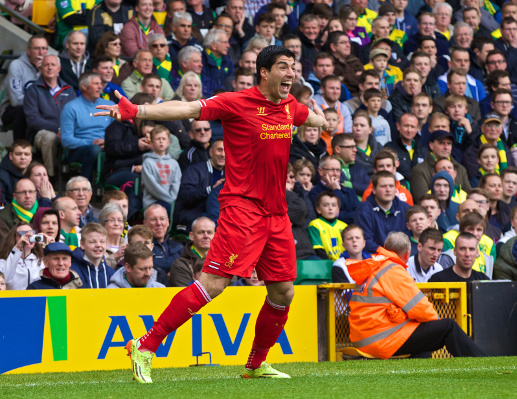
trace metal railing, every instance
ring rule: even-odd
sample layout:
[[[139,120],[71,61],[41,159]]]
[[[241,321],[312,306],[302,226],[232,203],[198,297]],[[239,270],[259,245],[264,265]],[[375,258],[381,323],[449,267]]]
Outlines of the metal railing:
[[[30,20],[24,17],[15,11],[9,8],[2,4],[0,4],[0,12],[1,12],[19,20],[23,23],[23,25],[29,28],[38,34],[44,34],[45,32],[44,28],[40,27],[40,26],[35,24]]]
[[[355,284],[323,284],[318,286],[318,288],[328,290],[327,303],[327,359],[330,361],[342,360],[342,349],[352,346],[349,336],[350,330],[348,319],[350,309],[348,304]],[[451,318],[455,319],[461,328],[467,333],[469,332],[469,316],[467,313],[467,294],[466,283],[418,283],[417,285],[428,298],[441,318]],[[445,358],[452,357],[446,349],[443,348],[433,353],[433,358]]]

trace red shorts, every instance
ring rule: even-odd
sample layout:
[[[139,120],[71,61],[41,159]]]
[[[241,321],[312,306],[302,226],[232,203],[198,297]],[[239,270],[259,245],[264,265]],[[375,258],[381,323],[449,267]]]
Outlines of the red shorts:
[[[211,243],[209,251],[203,267],[203,272],[224,277],[231,278],[235,275],[246,278],[250,277],[255,267],[259,279],[266,281],[295,281],[297,268],[295,245],[290,221],[287,215],[279,216],[262,216],[235,206],[227,206],[221,210],[216,233]]]

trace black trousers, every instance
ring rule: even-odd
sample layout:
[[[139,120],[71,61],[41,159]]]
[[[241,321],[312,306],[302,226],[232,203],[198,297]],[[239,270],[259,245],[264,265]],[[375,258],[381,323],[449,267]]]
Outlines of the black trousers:
[[[23,106],[19,106],[15,107],[8,105],[2,115],[2,122],[4,127],[12,124],[13,134],[13,140],[22,139],[27,139],[27,129],[26,118],[24,112]]]
[[[487,356],[468,336],[453,319],[448,319],[450,318],[421,323],[413,333],[394,355],[399,355],[410,354],[414,357],[430,357],[433,351],[438,350],[445,346],[450,353],[455,357],[482,357]]]

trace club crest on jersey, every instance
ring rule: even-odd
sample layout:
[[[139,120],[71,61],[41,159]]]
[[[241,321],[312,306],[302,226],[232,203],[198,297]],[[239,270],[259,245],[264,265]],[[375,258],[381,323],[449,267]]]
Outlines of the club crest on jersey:
[[[235,260],[238,256],[237,254],[233,254],[231,255],[230,256],[228,262],[225,263],[225,266],[229,268],[231,268],[232,267]]]
[[[269,115],[265,113],[265,107],[257,107],[257,112],[258,110],[257,116],[266,116]]]
[[[286,116],[287,114],[287,119],[292,119],[289,108],[289,106],[287,103],[285,106]]]

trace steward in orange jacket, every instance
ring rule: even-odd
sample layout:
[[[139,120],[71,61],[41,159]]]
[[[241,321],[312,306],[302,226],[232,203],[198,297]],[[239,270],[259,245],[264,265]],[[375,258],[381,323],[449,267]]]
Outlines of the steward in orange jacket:
[[[398,255],[379,246],[377,253],[371,259],[357,260],[348,259],[346,263],[350,276],[356,281],[356,286],[349,304],[351,312],[349,317],[350,331],[350,338],[354,347],[366,353],[382,359],[390,358],[406,341],[421,323],[439,319],[438,315],[426,296],[420,291],[407,271],[407,266]]]

